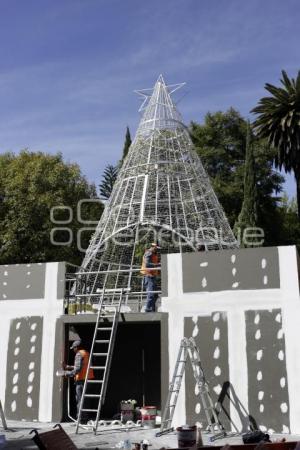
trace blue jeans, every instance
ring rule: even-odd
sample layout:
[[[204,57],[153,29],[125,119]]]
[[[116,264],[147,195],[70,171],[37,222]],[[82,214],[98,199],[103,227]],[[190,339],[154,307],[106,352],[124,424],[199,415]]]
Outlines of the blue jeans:
[[[80,382],[75,382],[75,395],[76,399],[77,413],[77,417],[78,417],[80,405],[81,400],[83,391],[84,383],[83,381],[78,381]]]
[[[83,392],[84,385],[84,381],[78,381],[76,382],[75,383],[75,392],[77,411],[77,417],[78,419],[80,404]],[[87,422],[89,418],[88,412],[83,411],[81,414],[81,422]],[[88,406],[87,401],[85,398],[85,406],[83,407],[87,408],[89,405]]]
[[[144,279],[144,287],[146,288],[147,292],[147,302],[145,311],[148,312],[154,312],[155,310],[155,304],[157,300],[159,294],[151,292],[157,290],[156,281],[156,277],[154,276],[145,276]]]

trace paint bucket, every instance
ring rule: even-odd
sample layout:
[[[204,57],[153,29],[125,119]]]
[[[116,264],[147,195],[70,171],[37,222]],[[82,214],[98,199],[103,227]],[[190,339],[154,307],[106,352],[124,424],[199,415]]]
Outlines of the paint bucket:
[[[134,406],[133,404],[127,403],[122,403],[121,401],[121,421],[126,423],[127,421],[131,421],[133,420]]]
[[[197,428],[196,425],[192,426],[185,425],[181,427],[178,427],[177,429],[178,447],[181,448],[188,447],[192,447],[196,445],[197,432]]]
[[[68,308],[68,313],[69,315],[73,315],[76,314],[76,302],[74,300],[70,300]]]
[[[146,428],[154,428],[155,426],[157,410],[158,409],[154,406],[144,406],[141,408],[142,420],[142,426]]]

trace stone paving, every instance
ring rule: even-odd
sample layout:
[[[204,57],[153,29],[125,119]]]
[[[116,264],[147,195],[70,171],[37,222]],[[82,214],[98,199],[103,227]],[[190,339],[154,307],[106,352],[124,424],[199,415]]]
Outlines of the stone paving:
[[[170,433],[159,437],[155,437],[155,433],[160,429],[147,429],[143,428],[126,430],[113,429],[105,431],[98,431],[96,436],[90,429],[84,428],[80,428],[79,433],[75,434],[75,425],[69,422],[61,424],[64,429],[79,449],[91,449],[108,450],[114,448],[119,448],[118,445],[122,441],[130,439],[133,448],[135,442],[140,442],[146,439],[149,443],[149,450],[159,449],[163,447],[167,449],[178,447],[177,442],[177,436],[175,432]],[[56,424],[52,423],[24,422],[8,421],[9,430],[5,431],[0,426],[0,436],[4,434],[7,442],[5,448],[0,445],[0,449],[4,448],[14,450],[37,450],[37,447],[31,439],[30,431],[35,427],[39,432],[48,431]],[[242,440],[241,435],[229,436],[218,440],[213,443],[209,441],[210,434],[203,433],[203,439],[204,445],[210,445],[241,444]],[[296,441],[300,440],[300,435],[280,435],[276,434],[271,436],[272,441],[278,440],[284,438],[290,441]]]

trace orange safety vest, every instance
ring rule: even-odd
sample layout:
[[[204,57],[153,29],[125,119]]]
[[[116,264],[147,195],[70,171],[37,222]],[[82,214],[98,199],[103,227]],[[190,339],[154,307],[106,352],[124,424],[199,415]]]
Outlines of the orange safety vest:
[[[88,352],[85,350],[82,349],[78,351],[80,352],[80,353],[83,358],[83,363],[80,372],[75,375],[75,381],[84,381],[85,379],[88,366],[89,356],[89,352]],[[88,378],[90,379],[94,379],[94,373],[93,369],[89,369],[89,374]]]
[[[145,276],[157,276],[159,273],[159,271],[154,269],[155,268],[147,268],[146,266],[146,262],[145,257],[146,251],[143,257],[142,264],[140,272],[142,274]],[[159,264],[159,258],[158,254],[154,253],[152,253],[151,256],[151,263],[157,265]]]

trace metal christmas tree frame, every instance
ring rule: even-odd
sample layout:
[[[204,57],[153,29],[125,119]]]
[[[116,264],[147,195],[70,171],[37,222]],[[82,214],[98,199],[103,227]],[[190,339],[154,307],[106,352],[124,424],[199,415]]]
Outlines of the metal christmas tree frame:
[[[117,180],[89,246],[77,277],[77,294],[91,298],[103,290],[125,288],[130,289],[129,300],[141,295],[142,289],[142,279],[139,271],[144,250],[152,242],[158,242],[162,249],[162,253],[224,249],[237,247],[237,243],[200,160],[193,147],[189,133],[170,95],[184,84],[167,86],[161,74],[152,90],[137,91],[145,99],[140,109],[143,113],[139,126],[126,158],[119,172]]]

